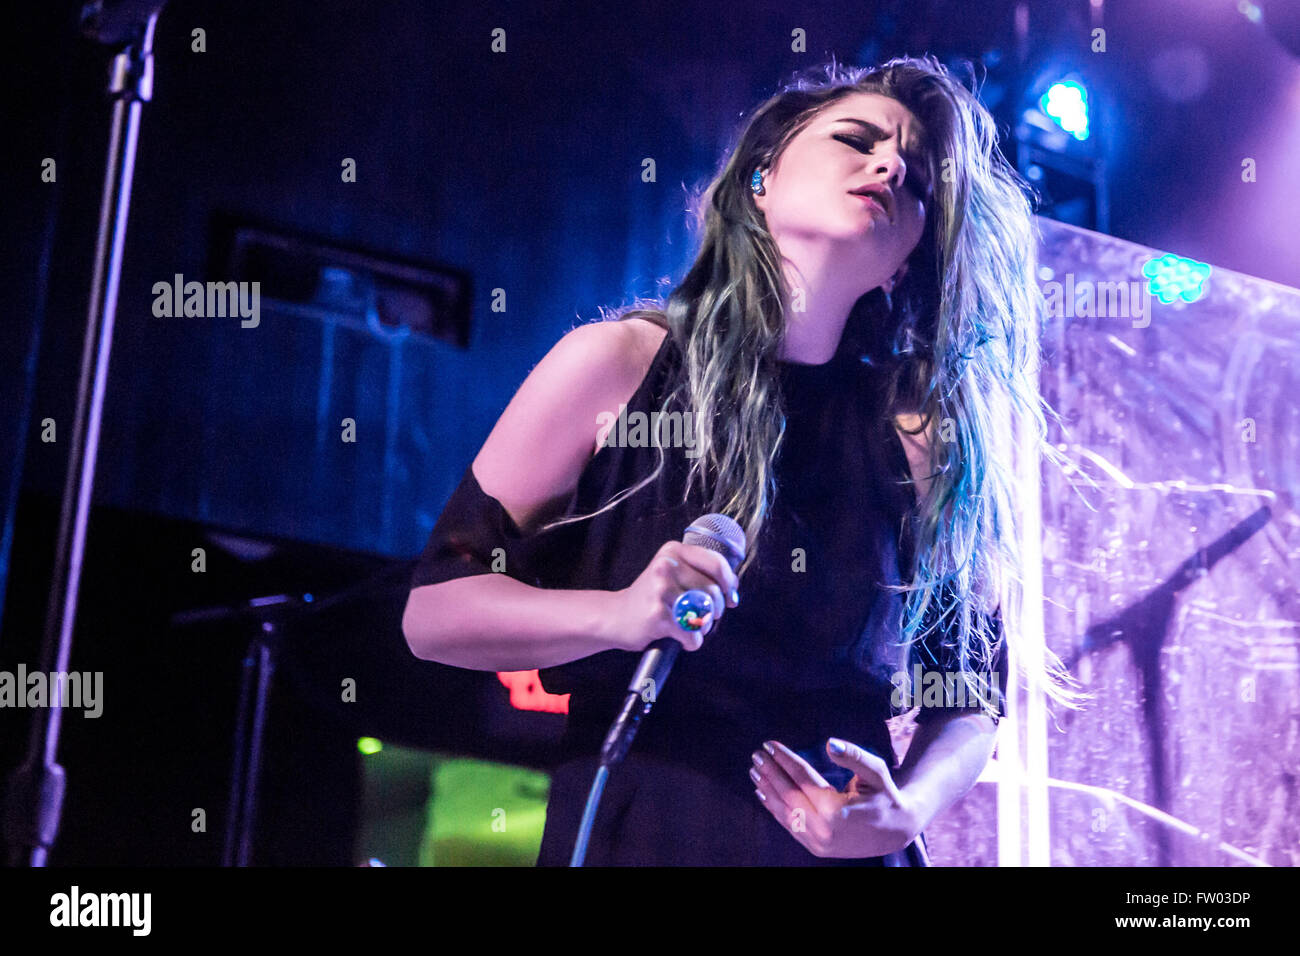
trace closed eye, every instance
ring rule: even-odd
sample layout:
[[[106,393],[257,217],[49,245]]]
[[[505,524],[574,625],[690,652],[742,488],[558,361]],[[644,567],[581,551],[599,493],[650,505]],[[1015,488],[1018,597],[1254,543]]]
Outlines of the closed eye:
[[[874,148],[874,140],[867,140],[861,137],[844,134],[836,134],[833,138],[848,145],[852,146],[862,152],[869,154]]]

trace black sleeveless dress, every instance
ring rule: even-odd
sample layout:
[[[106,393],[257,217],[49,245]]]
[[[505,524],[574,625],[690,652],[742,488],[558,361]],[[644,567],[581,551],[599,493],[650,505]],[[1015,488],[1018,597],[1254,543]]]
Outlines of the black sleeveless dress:
[[[957,670],[955,654],[934,636],[910,649],[901,646],[902,598],[879,587],[899,582],[906,555],[900,551],[903,517],[914,501],[906,456],[882,405],[880,373],[871,365],[843,350],[824,365],[777,363],[788,424],[776,465],[778,492],[759,539],[757,559],[741,580],[739,605],[728,610],[697,652],[681,654],[624,762],[610,775],[589,843],[586,865],[905,865],[902,855],[857,860],[817,859],[776,821],[754,794],[750,755],[769,739],[781,742],[813,765],[834,786],[843,789],[852,775],[825,756],[826,739],[833,736],[853,742],[898,768],[886,720],[904,711],[890,705],[898,671]],[[632,584],[666,540],[680,540],[688,524],[710,510],[695,487],[687,504],[681,502],[690,460],[681,448],[665,448],[664,474],[600,516],[525,536],[498,501],[482,491],[470,467],[444,509],[414,573],[412,587],[490,572],[494,549],[503,549],[506,573],[529,585],[547,588],[620,590]],[[547,692],[571,695],[559,766],[554,770],[539,865],[567,865],[604,738],[641,654],[609,650],[539,672]],[[587,465],[562,515],[589,514],[654,471],[660,449],[611,439]],[[668,333],[626,409],[631,427],[633,413],[661,411],[681,354]],[[925,722],[936,712],[922,707],[916,719]]]

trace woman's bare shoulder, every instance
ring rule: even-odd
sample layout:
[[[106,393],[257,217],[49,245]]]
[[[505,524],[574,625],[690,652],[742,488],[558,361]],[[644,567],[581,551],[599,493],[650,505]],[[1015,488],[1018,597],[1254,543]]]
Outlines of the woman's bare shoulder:
[[[531,371],[499,419],[473,463],[475,477],[483,491],[500,501],[521,529],[536,523],[566,499],[597,450],[602,412],[617,414],[620,404],[629,401],[644,379],[667,331],[647,319],[625,319],[583,324],[566,333]]]
[[[667,329],[651,320],[642,318],[627,318],[598,324],[602,326],[618,326],[625,342],[630,342],[631,354],[630,358],[634,368],[640,368],[643,377],[658,351],[667,333]]]
[[[563,347],[569,348],[571,362],[591,368],[594,373],[588,380],[602,409],[617,411],[619,404],[630,399],[646,376],[664,340],[666,329],[647,319],[629,318],[590,323],[574,328],[555,348],[556,352]]]

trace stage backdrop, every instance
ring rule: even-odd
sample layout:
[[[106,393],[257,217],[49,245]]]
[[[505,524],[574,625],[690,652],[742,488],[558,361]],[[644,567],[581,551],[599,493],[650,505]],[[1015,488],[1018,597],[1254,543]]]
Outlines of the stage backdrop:
[[[1041,283],[1052,313],[1044,333],[1043,390],[1064,421],[1051,435],[1097,486],[1049,465],[1043,471],[1042,500],[1046,640],[1096,697],[1083,713],[1061,713],[1047,728],[1051,863],[1070,866],[1125,865],[1196,866],[1300,863],[1300,525],[1295,500],[1300,481],[1300,292],[1241,274],[1160,260],[1164,252],[1042,220]],[[998,862],[995,785],[981,782],[928,834],[936,864],[992,865]],[[1149,295],[1147,270],[1170,300]],[[900,750],[908,733],[903,717],[895,730]]]

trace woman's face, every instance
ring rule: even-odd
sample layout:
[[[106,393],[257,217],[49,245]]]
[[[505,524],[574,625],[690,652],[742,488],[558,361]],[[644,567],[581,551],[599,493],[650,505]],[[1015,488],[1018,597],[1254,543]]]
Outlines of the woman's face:
[[[779,247],[786,236],[796,245],[819,239],[834,243],[845,268],[864,276],[864,293],[888,282],[912,254],[922,234],[930,188],[918,121],[901,103],[885,95],[853,92],[822,109],[787,145],[772,169],[762,169],[765,194],[752,196]],[[855,193],[876,190],[875,199]]]

